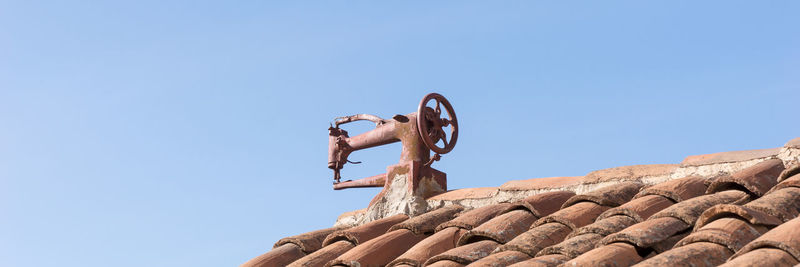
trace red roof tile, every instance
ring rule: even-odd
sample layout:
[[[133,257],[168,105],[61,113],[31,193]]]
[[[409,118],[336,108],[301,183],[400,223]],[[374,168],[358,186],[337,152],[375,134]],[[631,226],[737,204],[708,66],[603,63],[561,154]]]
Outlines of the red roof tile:
[[[711,193],[718,192],[730,189],[744,188],[747,192],[757,196],[761,196],[778,183],[776,178],[784,169],[783,162],[779,159],[772,159],[757,164],[744,170],[728,176],[721,177],[712,182],[706,193]]]
[[[404,264],[412,266],[421,266],[426,261],[432,257],[455,247],[458,240],[467,230],[457,227],[448,227],[439,231],[418,243],[388,265],[388,266],[392,266]]]
[[[533,257],[542,249],[549,246],[554,245],[562,241],[572,230],[566,225],[559,223],[547,223],[533,228],[524,233],[521,234],[498,249],[498,251],[507,251],[511,250],[525,253]]]
[[[644,177],[668,175],[679,166],[676,164],[654,164],[652,165],[637,165],[618,167],[594,171],[586,175],[583,180],[584,183],[596,183],[612,181],[616,182],[621,181],[631,181],[638,180]]]
[[[642,262],[636,266],[714,266],[722,264],[728,258],[733,254],[729,249],[724,246],[718,244],[707,242],[697,242],[684,246],[675,248],[657,255]]]
[[[465,212],[454,219],[439,225],[436,229],[437,231],[447,227],[458,227],[464,229],[470,230],[491,219],[513,205],[509,203],[499,203],[501,204],[490,205]]]
[[[681,165],[644,165],[619,167],[596,171],[581,177],[552,177],[508,182],[499,187],[454,190],[426,199],[428,206],[411,218],[405,215],[388,216],[362,210],[341,215],[339,225],[357,225],[351,228],[330,228],[281,239],[272,250],[247,262],[244,266],[307,266],[421,266],[426,263],[430,266],[536,266],[633,265],[641,266],[686,265],[708,266],[729,262],[725,265],[776,265],[797,264],[800,260],[800,218],[800,165],[784,168],[784,163],[796,163],[799,144],[783,148],[723,153],[687,157]],[[364,223],[364,215],[379,220]]]
[[[277,247],[268,252],[250,260],[242,265],[240,267],[272,266],[285,266],[301,258],[306,255],[297,244],[288,243]]]
[[[327,264],[325,266],[384,266],[420,241],[422,241],[426,236],[422,234],[418,234],[406,229],[399,229],[387,233],[365,242],[346,252]]]
[[[599,247],[583,254],[565,263],[566,266],[629,266],[641,261],[642,257],[637,252],[634,246],[626,243],[614,243],[606,246]]]
[[[693,166],[726,163],[746,161],[756,159],[772,157],[778,154],[781,148],[771,148],[769,149],[762,149],[738,151],[723,152],[710,154],[688,156],[681,162],[680,166]]]
[[[527,254],[515,251],[502,251],[504,252],[493,253],[486,257],[480,259],[468,265],[474,267],[492,267],[507,266],[511,264],[526,260],[531,258]]]
[[[293,267],[308,266],[323,266],[330,261],[334,259],[340,255],[351,249],[356,246],[354,244],[345,240],[335,242],[324,247],[291,263],[287,266]],[[261,266],[282,266],[280,265],[258,265]]]
[[[392,226],[408,219],[408,215],[399,214],[394,216],[389,217],[373,221],[366,224],[354,227],[349,229],[336,231],[327,236],[323,243],[324,246],[326,246],[340,240],[347,240],[356,245],[365,242],[386,232]]]
[[[795,259],[800,260],[800,218],[795,218],[769,231],[748,244],[736,254],[735,258],[756,249],[771,247],[780,249],[792,255]]]
[[[582,183],[583,176],[577,176],[573,177],[556,177],[536,178],[524,180],[513,180],[505,183],[499,187],[499,190],[504,191],[523,191],[545,189],[557,188],[571,186],[576,186]]]
[[[704,194],[707,189],[708,180],[697,176],[689,176],[660,183],[650,187],[642,189],[640,193],[638,193],[636,197],[641,197],[647,195],[659,195],[670,199],[675,202],[680,202],[684,200],[696,197]]]
[[[780,249],[766,247],[757,249],[756,249],[733,259],[719,266],[722,267],[749,266],[794,266],[800,263],[800,262],[790,254]]]
[[[497,242],[490,240],[483,240],[454,248],[431,258],[426,263],[426,265],[431,264],[438,261],[445,260],[453,261],[465,265],[487,256],[499,245]]]
[[[511,240],[519,234],[526,231],[529,227],[537,218],[537,217],[527,210],[513,210],[496,217],[489,221],[471,230],[461,237],[457,244],[460,246],[477,241],[488,239],[494,240],[499,243],[504,243]]]

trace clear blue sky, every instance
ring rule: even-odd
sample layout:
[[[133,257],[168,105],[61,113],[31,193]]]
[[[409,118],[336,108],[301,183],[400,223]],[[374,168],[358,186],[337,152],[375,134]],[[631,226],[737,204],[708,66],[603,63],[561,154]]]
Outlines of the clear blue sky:
[[[448,173],[450,188],[497,186],[511,179],[581,175],[596,169],[635,164],[678,163],[687,155],[749,149],[777,147],[800,134],[798,103],[800,96],[800,6],[797,1],[600,1],[562,6],[530,1],[510,1],[497,4],[462,1],[375,4],[358,1],[328,1],[317,3],[266,4],[261,1],[184,1],[80,2],[0,1],[0,266],[235,266],[269,249],[278,238],[331,226],[340,213],[365,207],[379,189],[331,190],[332,172],[326,168],[327,124],[336,116],[367,112],[383,116],[413,112],[424,93],[440,92],[452,101],[462,127],[457,147],[434,166]],[[398,144],[352,154],[351,159],[365,162],[342,170],[345,180],[379,174],[400,158]],[[352,134],[371,128],[368,123],[347,127]]]

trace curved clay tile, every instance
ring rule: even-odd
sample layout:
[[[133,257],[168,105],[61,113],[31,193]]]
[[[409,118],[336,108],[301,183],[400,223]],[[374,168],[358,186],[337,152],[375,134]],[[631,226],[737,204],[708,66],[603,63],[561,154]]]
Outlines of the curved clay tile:
[[[696,176],[691,176],[667,181],[643,189],[635,196],[637,198],[649,195],[659,195],[668,198],[677,203],[698,196],[703,195],[707,189],[707,179]]]
[[[461,246],[462,245],[480,240],[490,239],[500,243],[506,243],[521,233],[527,231],[532,223],[538,218],[526,210],[513,210],[498,216],[484,223],[468,232],[460,238],[457,245]]]
[[[800,188],[800,174],[796,174],[784,180],[783,180],[771,189],[770,192],[779,190],[784,188],[791,187]]]
[[[626,203],[635,196],[644,185],[639,182],[622,182],[612,186],[608,186],[588,192],[584,194],[573,196],[564,203],[561,208],[564,209],[577,203],[586,201],[595,203],[604,206],[615,207]]]
[[[636,198],[618,207],[610,209],[599,215],[597,220],[601,220],[605,218],[617,215],[625,215],[635,219],[638,223],[645,220],[655,213],[674,204],[674,202],[669,199],[659,195],[647,195],[642,197]]]
[[[772,248],[759,248],[732,259],[719,267],[751,266],[794,266],[800,263],[800,262],[790,254],[780,249]]]
[[[699,242],[672,249],[648,259],[636,265],[637,267],[642,266],[714,266],[722,264],[733,254],[729,249],[724,246],[713,243],[705,242]]]
[[[713,181],[707,190],[707,194],[733,189],[744,188],[751,194],[757,196],[761,196],[777,184],[777,178],[784,169],[783,162],[779,159],[771,159],[759,163],[753,166],[744,169],[731,175],[720,177]]]
[[[465,265],[487,256],[499,245],[497,242],[490,240],[485,240],[476,242],[454,248],[433,257],[426,262],[425,267],[438,261],[445,260],[453,261]]]
[[[538,220],[533,224],[536,226],[542,225],[547,223],[556,222],[566,225],[573,230],[591,223],[603,212],[611,208],[607,206],[602,206],[593,202],[579,202],[577,203]]]
[[[548,223],[533,228],[522,234],[498,248],[498,251],[507,251],[511,250],[525,253],[532,257],[536,255],[543,248],[559,243],[572,231],[568,226],[558,223]]]
[[[726,217],[735,217],[754,225],[763,225],[769,227],[773,227],[784,223],[779,219],[766,213],[743,206],[727,204],[720,204],[708,209],[700,216],[695,225],[694,229],[696,231],[708,224],[718,219]]]
[[[800,162],[789,165],[784,171],[783,170],[780,174],[777,181],[781,182],[793,176],[800,174]]]
[[[328,245],[320,249],[315,252],[308,255],[297,260],[288,265],[288,267],[316,267],[323,266],[330,261],[349,250],[356,246],[350,242],[345,240],[341,240]],[[281,265],[271,265],[274,266],[283,266]]]
[[[609,235],[600,242],[607,245],[617,242],[623,242],[635,245],[640,248],[649,248],[661,242],[678,233],[690,229],[690,225],[679,219],[671,217],[664,217],[647,220],[629,227],[617,233]]]
[[[448,260],[441,260],[439,261],[438,261],[429,265],[424,265],[427,267],[461,267],[465,266],[465,264],[461,264],[457,262]]]
[[[409,249],[404,253],[391,262],[388,266],[398,266],[402,265],[419,266],[432,257],[455,247],[458,240],[467,230],[457,227],[449,227],[437,232],[433,235],[424,239]]]
[[[693,225],[699,216],[707,209],[718,204],[741,204],[746,202],[749,200],[749,196],[744,192],[737,190],[730,190],[720,192],[710,195],[706,195],[690,199],[673,205],[651,216],[651,218],[673,217],[681,220],[690,225]]]
[[[590,233],[605,236],[618,232],[628,227],[637,223],[637,221],[632,218],[628,216],[622,215],[616,215],[603,219],[599,219],[593,223],[582,227],[572,232],[567,238],[571,238],[576,236]]]
[[[507,266],[519,262],[530,259],[530,256],[524,253],[515,251],[502,251],[504,252],[495,253],[469,264],[470,267],[484,267]]]
[[[630,266],[642,260],[642,257],[637,252],[634,246],[626,243],[614,243],[609,245],[598,247],[575,258],[565,263],[564,266]]]
[[[537,217],[541,217],[546,216],[555,212],[569,199],[576,195],[570,191],[556,191],[554,192],[549,192],[537,194],[526,198],[520,201],[515,203],[504,211],[505,212],[515,209],[525,209],[531,212]]]
[[[743,254],[759,248],[778,248],[792,255],[796,259],[800,259],[800,218],[795,218],[769,231],[755,240],[749,243],[733,257],[737,257]]]
[[[332,261],[326,264],[326,266],[384,266],[418,242],[424,239],[426,235],[418,234],[406,229],[398,229],[400,230],[391,231],[380,236],[365,242],[349,250]]]
[[[358,226],[349,229],[336,231],[327,236],[323,242],[323,247],[341,240],[347,240],[351,242],[355,245],[365,242],[373,238],[381,235],[387,232],[388,229],[394,225],[409,219],[407,215],[399,214],[377,220]]]
[[[602,235],[589,233],[570,238],[556,245],[548,247],[539,252],[536,257],[554,254],[560,254],[565,256],[570,259],[574,258],[594,248],[595,246],[603,237]]]
[[[252,259],[240,266],[243,267],[258,267],[281,266],[285,266],[292,262],[305,256],[306,254],[302,251],[300,246],[292,243],[287,243],[273,249],[266,253]]]
[[[448,227],[458,227],[463,229],[470,230],[493,218],[513,205],[510,203],[500,203],[482,207],[467,211],[459,215],[454,219],[443,223],[436,227],[436,231],[439,231]]]
[[[676,247],[679,247],[698,242],[709,242],[725,246],[733,252],[738,251],[749,242],[755,239],[764,233],[768,231],[768,227],[761,225],[753,225],[738,218],[720,218],[705,225],[687,236],[676,244]]]
[[[767,214],[777,217],[784,222],[797,217],[800,212],[800,188],[794,187],[789,187],[774,191],[773,191],[762,197],[744,205],[744,206],[752,209],[761,211]]]
[[[528,266],[543,267],[557,266],[569,260],[567,257],[559,254],[555,254],[553,255],[548,255],[534,258],[514,264],[508,266],[519,267],[524,267]]]
[[[294,236],[284,238],[275,243],[274,247],[276,248],[283,245],[288,243],[292,243],[300,247],[304,253],[311,253],[321,248],[324,240],[328,235],[335,231],[340,230],[346,229],[346,227],[333,227],[331,228],[323,229],[302,234]]]
[[[457,205],[451,205],[430,211],[397,224],[391,227],[389,231],[401,229],[406,229],[418,234],[428,234],[433,233],[436,227],[440,224],[454,218],[459,212],[463,211],[463,206]]]

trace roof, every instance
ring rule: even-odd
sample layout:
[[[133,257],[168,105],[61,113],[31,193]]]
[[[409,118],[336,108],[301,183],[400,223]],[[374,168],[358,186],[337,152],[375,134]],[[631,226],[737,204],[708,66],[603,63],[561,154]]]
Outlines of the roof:
[[[637,266],[692,265],[697,266],[794,265],[800,262],[800,137],[778,148],[728,152],[690,156],[679,164],[625,166],[595,171],[584,176],[540,178],[507,182],[499,187],[458,189],[427,198],[428,210],[418,215],[396,214],[378,214],[377,219],[366,219],[365,209],[342,214],[333,227],[281,239],[266,253],[246,262],[242,266],[574,266],[596,265]]]

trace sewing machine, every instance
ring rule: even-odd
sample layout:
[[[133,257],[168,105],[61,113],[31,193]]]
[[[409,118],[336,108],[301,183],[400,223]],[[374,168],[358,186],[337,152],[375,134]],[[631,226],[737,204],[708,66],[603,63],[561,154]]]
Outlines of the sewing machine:
[[[421,181],[422,177],[434,179],[436,184],[434,189],[429,189],[421,195],[429,195],[446,189],[446,183],[445,174],[430,167],[433,162],[439,160],[442,154],[450,152],[455,146],[458,136],[458,124],[456,115],[450,103],[442,95],[435,93],[430,93],[422,99],[416,112],[403,115],[396,115],[390,119],[383,119],[375,115],[361,114],[337,118],[329,130],[328,167],[334,171],[333,189],[338,190],[347,188],[368,187],[382,187],[387,184],[387,175],[390,181],[396,174],[408,176],[410,189],[415,192],[420,183],[432,183]],[[388,144],[401,141],[402,147],[399,164],[387,167],[387,173],[355,180],[349,180],[342,182],[340,172],[346,163],[359,163],[349,161],[348,157],[352,152],[378,146]],[[376,125],[375,129],[350,138],[348,132],[340,128],[340,125],[361,120],[373,121]],[[447,113],[447,117],[443,117],[442,106]],[[449,127],[449,134],[445,131]],[[432,150],[434,155],[429,155]]]

